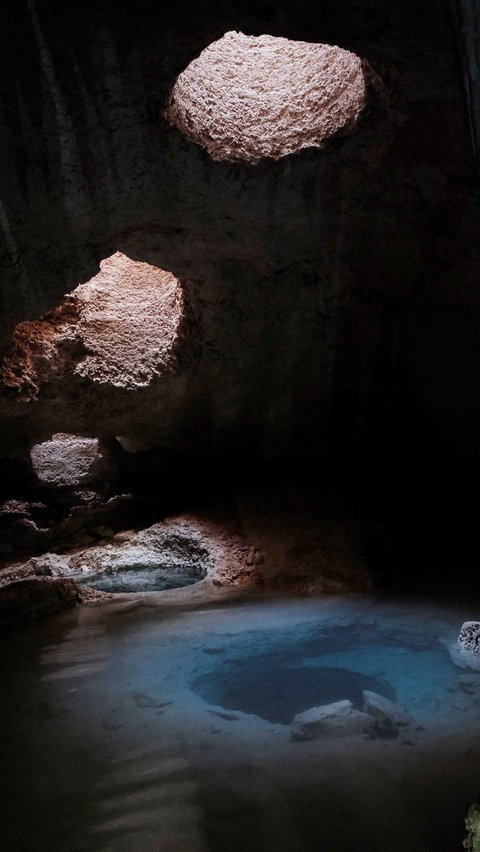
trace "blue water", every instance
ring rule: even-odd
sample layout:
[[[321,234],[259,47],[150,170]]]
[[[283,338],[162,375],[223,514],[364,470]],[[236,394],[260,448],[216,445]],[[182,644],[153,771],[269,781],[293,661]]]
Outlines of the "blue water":
[[[81,608],[53,621],[35,625],[2,642],[1,752],[2,756],[0,847],[8,850],[186,852],[452,852],[462,846],[465,809],[480,793],[480,680],[477,674],[454,666],[448,651],[462,621],[477,614],[466,609],[369,600],[255,600],[177,607],[163,605],[161,594],[139,602],[120,602]],[[300,743],[290,740],[288,721],[311,702],[351,696],[359,705],[366,683],[395,701],[419,723],[391,739],[358,736]]]
[[[78,582],[96,590],[113,593],[148,592],[161,591],[188,586],[197,582],[202,578],[186,571],[174,571],[169,567],[159,566],[155,568],[144,569],[132,568],[99,573],[92,576],[81,576],[76,578]]]

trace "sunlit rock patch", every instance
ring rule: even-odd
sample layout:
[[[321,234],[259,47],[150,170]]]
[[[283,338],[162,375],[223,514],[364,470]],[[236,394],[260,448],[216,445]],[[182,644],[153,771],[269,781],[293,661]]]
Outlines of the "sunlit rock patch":
[[[98,439],[87,438],[61,433],[57,433],[49,440],[33,446],[30,453],[33,467],[40,483],[47,486],[65,488],[78,486],[92,483],[108,474],[108,461],[101,449]]]
[[[184,309],[181,285],[172,273],[142,262],[136,262],[118,252],[100,263],[100,273],[65,296],[61,305],[37,320],[24,322],[16,327],[14,349],[3,361],[1,375],[4,386],[17,390],[22,397],[33,398],[37,396],[43,384],[58,378],[81,377],[94,383],[129,389],[147,386],[156,378],[169,374],[176,365],[176,345]]]
[[[166,113],[167,119],[193,141],[204,147],[214,160],[257,162],[265,158],[275,159],[311,147],[321,148],[331,136],[354,129],[365,105],[366,86],[362,62],[355,54],[336,46],[303,42],[264,35],[256,37],[228,31],[223,37],[206,48],[179,76],[172,91]]]
[[[123,544],[114,543],[88,549],[68,560],[69,570],[80,581],[108,591],[157,591],[195,582],[207,578],[216,582],[233,582],[243,574],[248,575],[248,568],[243,568],[245,561],[245,544],[218,526],[194,517],[180,516],[155,525],[136,534]]]
[[[112,592],[140,592],[161,591],[186,586],[206,580],[209,587],[236,585],[249,580],[253,567],[248,560],[248,546],[242,538],[221,525],[195,516],[183,515],[163,521],[143,530],[116,535],[111,543],[105,543],[61,555],[49,553],[33,557],[22,563],[17,563],[0,573],[0,587],[22,580],[47,577],[72,579],[81,584],[82,599],[89,598],[83,590],[96,589],[108,596]]]

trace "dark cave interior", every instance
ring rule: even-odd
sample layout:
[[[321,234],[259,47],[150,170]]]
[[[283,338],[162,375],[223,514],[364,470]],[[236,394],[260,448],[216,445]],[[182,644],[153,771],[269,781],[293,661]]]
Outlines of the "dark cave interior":
[[[473,0],[299,0],[154,3],[150,0],[23,0],[0,9],[0,627],[13,657],[7,662],[18,700],[14,660],[39,629],[43,648],[35,665],[70,636],[62,619],[74,618],[88,632],[97,612],[115,612],[115,591],[127,606],[146,607],[145,624],[128,614],[122,627],[105,626],[106,635],[150,638],[153,602],[164,593],[180,611],[226,603],[218,618],[229,637],[231,600],[275,595],[292,602],[307,598],[328,609],[330,596],[378,595],[385,600],[468,602],[470,616],[480,588],[477,493],[480,479],[480,254],[479,155],[480,133],[480,11]],[[290,695],[302,690],[333,706],[370,737],[373,711],[361,711],[365,692],[375,695],[400,627],[392,614],[392,627],[365,639],[359,662],[337,648],[297,658],[280,687]],[[219,674],[200,663],[199,674],[222,734],[239,709],[274,725],[294,717],[302,739],[311,721],[298,719],[309,703],[274,708],[289,650],[281,651],[264,638],[252,681],[249,656],[241,663],[219,646]],[[219,798],[205,847],[190,834],[185,841],[114,840],[108,848],[195,852],[241,852],[221,830],[225,790],[232,789],[234,835],[241,836],[244,787],[236,789],[207,758],[202,766]],[[418,639],[418,624],[403,647],[449,677],[434,631]],[[282,831],[248,847],[259,852],[314,849],[299,834]],[[38,849],[105,849],[98,840],[78,847],[44,830]],[[397,693],[415,704],[407,673],[393,665]],[[354,838],[342,847],[332,828],[325,850],[357,850]],[[433,852],[433,846],[412,845],[406,834],[397,852]],[[134,706],[164,714],[164,704],[140,698]],[[304,791],[309,808],[323,796],[313,782]],[[190,667],[193,651],[180,643],[179,661]],[[275,636],[284,615],[264,615]],[[336,680],[323,658],[339,653]],[[312,667],[325,682],[306,689]],[[365,852],[386,849],[381,830],[377,845],[364,845]],[[26,831],[9,848],[29,848]],[[245,606],[245,623],[254,629],[256,615]],[[191,631],[202,630],[201,614],[193,613]],[[88,764],[84,778],[97,779],[97,768]],[[224,685],[228,664],[237,676]],[[457,689],[473,695],[472,680]],[[368,663],[368,646],[380,668]]]
[[[13,327],[19,351],[15,382],[6,380],[1,393],[2,499],[69,507],[75,498],[38,484],[29,461],[30,447],[60,432],[108,441],[115,459],[113,480],[97,486],[111,497],[116,489],[158,501],[160,515],[189,509],[247,483],[264,488],[280,480],[317,485],[320,504],[325,490],[343,495],[367,530],[368,547],[386,582],[424,582],[425,588],[477,583],[476,492],[480,460],[477,439],[480,311],[475,287],[478,258],[475,128],[478,105],[469,75],[477,60],[468,31],[470,3],[346,2],[261,5],[200,3],[192,10],[146,3],[21,4],[6,11],[2,27],[2,247],[1,339],[6,360],[12,357]],[[370,67],[367,103],[355,130],[328,140],[324,147],[251,164],[217,162],[165,120],[164,109],[175,78],[204,48],[230,30],[340,46],[355,53]],[[94,306],[90,337],[64,313],[75,312],[75,286],[94,277],[98,264],[117,251],[138,262],[173,271],[183,291],[184,310],[171,368],[151,366],[143,388],[79,373],[80,358],[91,359],[92,336],[116,321]],[[43,317],[46,334],[61,326],[51,349],[39,332],[26,356],[18,325]],[[11,513],[3,512],[7,562],[14,550],[37,554],[44,545],[10,532]],[[130,312],[141,334],[143,300]],[[135,451],[127,453],[114,437],[120,434]],[[30,382],[36,389],[32,401],[23,399]],[[119,314],[127,342],[134,334]],[[145,337],[159,337],[159,328],[145,328]],[[125,365],[127,349],[115,355]]]

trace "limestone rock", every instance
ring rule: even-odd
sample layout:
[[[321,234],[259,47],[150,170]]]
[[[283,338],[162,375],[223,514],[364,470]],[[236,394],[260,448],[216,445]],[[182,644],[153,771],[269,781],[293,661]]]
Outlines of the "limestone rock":
[[[385,423],[399,423],[384,440],[398,460],[398,441],[415,431],[415,416],[435,430],[433,444],[448,432],[464,459],[466,438],[478,454],[475,412],[478,362],[471,316],[478,317],[477,227],[468,210],[478,211],[455,38],[446,39],[432,3],[419,15],[418,4],[366,2],[264,5],[227,0],[219,17],[210,2],[199,1],[194,14],[182,3],[171,17],[152,13],[152,3],[115,3],[99,0],[83,15],[74,3],[55,4],[55,15],[44,0],[36,5],[69,129],[63,140],[41,62],[32,51],[32,25],[27,14],[5,11],[2,29],[2,213],[8,238],[0,241],[2,276],[0,303],[1,347],[10,353],[14,326],[50,312],[69,291],[98,274],[98,262],[116,252],[172,272],[181,283],[197,332],[186,338],[199,349],[189,376],[143,385],[140,343],[135,345],[134,388],[105,383],[100,347],[87,354],[74,330],[62,332],[73,370],[86,357],[88,377],[63,373],[30,408],[17,399],[24,378],[14,371],[1,400],[0,447],[10,457],[57,432],[134,438],[140,448],[159,446],[193,457],[210,451],[271,458],[301,458],[328,460],[332,438],[341,423],[337,452],[362,445],[368,423],[365,398],[382,409],[392,401],[390,371],[378,367],[388,346],[398,346],[398,368],[406,372],[398,404],[406,423],[392,411]],[[372,94],[357,131],[324,151],[314,150],[252,168],[217,162],[161,120],[174,81],[200,52],[232,26],[247,32],[287,36],[289,46],[327,37],[369,56],[391,85],[384,98]],[[425,239],[425,229],[438,222],[436,239]],[[460,376],[472,376],[459,400]],[[403,304],[398,332],[392,309]],[[115,382],[127,365],[115,359]],[[402,443],[415,469],[417,457]],[[78,329],[79,318],[72,304],[71,319]],[[147,377],[153,361],[145,348]],[[95,330],[106,341],[96,315]]]
[[[249,36],[239,32],[227,32],[222,38],[207,47],[179,76],[171,95],[166,117],[195,142],[203,146],[215,160],[256,162],[267,157],[276,159],[309,147],[323,147],[327,139],[340,131],[346,132],[354,127],[365,105],[366,87],[361,60],[352,53],[335,46],[302,42],[267,35]]]
[[[466,650],[480,655],[480,622],[476,621],[468,621],[463,624],[458,638],[458,642],[461,647]]]
[[[363,690],[364,708],[364,712],[370,714],[375,720],[378,732],[394,736],[398,734],[398,728],[407,727],[413,723],[413,719],[398,707],[395,703],[381,695],[368,690]]]
[[[182,287],[172,274],[149,264],[135,261],[119,252],[101,261],[99,274],[66,295],[58,306],[38,319],[19,324],[15,333],[15,344],[10,355],[1,363],[0,374],[6,387],[16,388],[21,398],[36,398],[46,383],[56,379],[81,377],[98,384],[131,389],[149,385],[153,379],[170,373],[175,363],[177,337],[183,314]]]
[[[37,557],[33,557],[27,561],[26,566],[29,569],[37,576],[51,576],[62,577],[69,573],[69,565],[68,560],[64,557],[54,553],[46,553]]]
[[[160,565],[167,569],[179,571],[185,570],[202,578],[213,565],[214,559],[212,552],[215,548],[215,542],[210,540],[201,525],[181,519],[157,524],[134,535],[125,542],[102,545],[85,550],[78,556],[72,558],[71,565],[86,568],[92,571],[106,571],[110,573],[123,570],[156,568]]]
[[[108,463],[100,448],[98,440],[60,433],[53,435],[51,440],[33,446],[31,452],[32,463],[36,474],[41,484],[52,487],[63,488],[72,488],[92,482],[108,473]]]
[[[463,842],[463,848],[469,852],[480,852],[480,803],[476,802],[469,807],[467,813],[465,821],[465,825],[467,832],[467,836]]]
[[[375,721],[371,715],[355,710],[351,701],[347,700],[343,700],[330,704],[312,708],[295,716],[290,726],[290,736],[292,740],[299,741],[311,740],[321,736],[335,737],[356,734],[372,733],[375,727]]]

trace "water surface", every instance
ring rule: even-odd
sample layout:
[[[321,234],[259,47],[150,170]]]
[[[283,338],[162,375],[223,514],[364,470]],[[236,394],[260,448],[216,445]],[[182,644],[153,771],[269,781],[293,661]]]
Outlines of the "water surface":
[[[152,595],[135,608],[123,603],[81,608],[58,619],[36,625],[2,641],[1,754],[2,842],[7,850],[138,850],[144,852],[305,852],[451,852],[462,847],[465,808],[480,794],[480,677],[453,665],[446,646],[455,640],[460,623],[477,614],[464,608],[371,600],[258,599],[185,608],[156,606],[162,595]],[[292,716],[315,703],[348,696],[360,707],[362,690],[369,687],[393,699],[419,723],[394,739],[354,737],[298,742],[290,740],[288,723]]]

